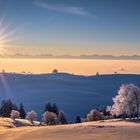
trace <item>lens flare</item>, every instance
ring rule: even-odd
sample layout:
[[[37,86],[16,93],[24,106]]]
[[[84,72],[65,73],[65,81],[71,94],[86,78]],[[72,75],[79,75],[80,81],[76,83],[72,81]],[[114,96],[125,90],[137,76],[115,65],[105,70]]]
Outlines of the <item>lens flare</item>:
[[[5,95],[7,99],[11,99],[12,97],[11,91],[9,86],[5,77],[5,76],[4,72],[5,74],[4,70],[1,74],[0,72],[0,79],[5,90]]]

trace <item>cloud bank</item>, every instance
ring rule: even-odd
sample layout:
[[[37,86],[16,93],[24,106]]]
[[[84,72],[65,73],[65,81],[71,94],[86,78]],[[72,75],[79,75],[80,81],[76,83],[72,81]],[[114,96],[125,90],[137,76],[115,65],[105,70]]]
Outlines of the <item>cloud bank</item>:
[[[61,55],[45,54],[39,54],[33,55],[29,54],[15,53],[17,54],[9,55],[11,54],[0,55],[0,58],[11,58],[16,59],[14,58],[19,59],[27,59],[25,58],[30,59],[96,59],[111,60],[140,60],[140,55],[130,55],[132,56],[124,55],[119,56],[107,55],[100,55],[96,54],[90,55],[85,55],[87,54],[77,56],[69,55],[65,54],[67,55]],[[124,71],[124,69],[120,69],[120,71]]]

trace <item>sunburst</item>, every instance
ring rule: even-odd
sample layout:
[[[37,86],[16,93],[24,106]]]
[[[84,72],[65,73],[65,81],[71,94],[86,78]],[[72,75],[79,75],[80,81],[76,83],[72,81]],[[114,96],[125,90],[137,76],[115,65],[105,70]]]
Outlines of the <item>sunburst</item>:
[[[12,45],[10,43],[14,40],[16,40],[15,35],[19,30],[20,28],[13,29],[11,30],[9,25],[7,25],[4,23],[4,19],[6,18],[2,17],[0,20],[0,54],[5,54],[6,52],[6,47],[8,47]]]
[[[3,36],[5,31],[5,28],[1,26],[3,26],[3,24],[4,18],[1,18],[0,21],[0,54],[3,54],[4,52],[4,48],[3,50],[4,45],[6,42],[6,37],[4,40]]]

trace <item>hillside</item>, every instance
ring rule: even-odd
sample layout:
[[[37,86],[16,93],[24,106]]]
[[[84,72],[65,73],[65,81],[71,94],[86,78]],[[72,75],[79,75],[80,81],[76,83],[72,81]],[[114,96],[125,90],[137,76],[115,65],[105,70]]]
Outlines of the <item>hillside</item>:
[[[46,74],[34,75],[30,74],[30,75],[6,73],[2,74],[1,72],[0,77],[0,99],[11,98],[14,102],[18,103],[23,102],[25,107],[26,111],[33,109],[39,114],[42,114],[44,107],[45,103],[50,101],[57,103],[58,107],[63,111],[64,111],[69,120],[74,120],[77,115],[83,117],[94,107],[102,105],[110,105],[112,102],[112,97],[116,95],[118,89],[122,83],[133,83],[140,87],[140,75],[110,75],[88,76],[81,76],[63,73],[53,74]]]
[[[6,128],[0,129],[0,139],[3,140],[24,140],[26,137],[26,140],[73,140],[94,140],[92,139],[99,140],[129,140],[139,140],[140,136],[140,123],[138,122],[133,122],[118,120],[108,120],[110,121],[105,121],[91,122],[78,124],[64,125],[54,126],[34,127],[30,127],[10,128]]]

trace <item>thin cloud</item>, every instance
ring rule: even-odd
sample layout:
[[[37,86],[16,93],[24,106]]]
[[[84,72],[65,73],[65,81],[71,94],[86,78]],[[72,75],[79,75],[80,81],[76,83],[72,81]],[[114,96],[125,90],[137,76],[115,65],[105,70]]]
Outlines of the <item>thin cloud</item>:
[[[81,16],[90,17],[96,17],[94,16],[84,8],[81,7],[69,6],[62,4],[51,4],[41,1],[35,1],[35,3],[34,4],[39,7],[52,11],[62,13],[72,14]]]

